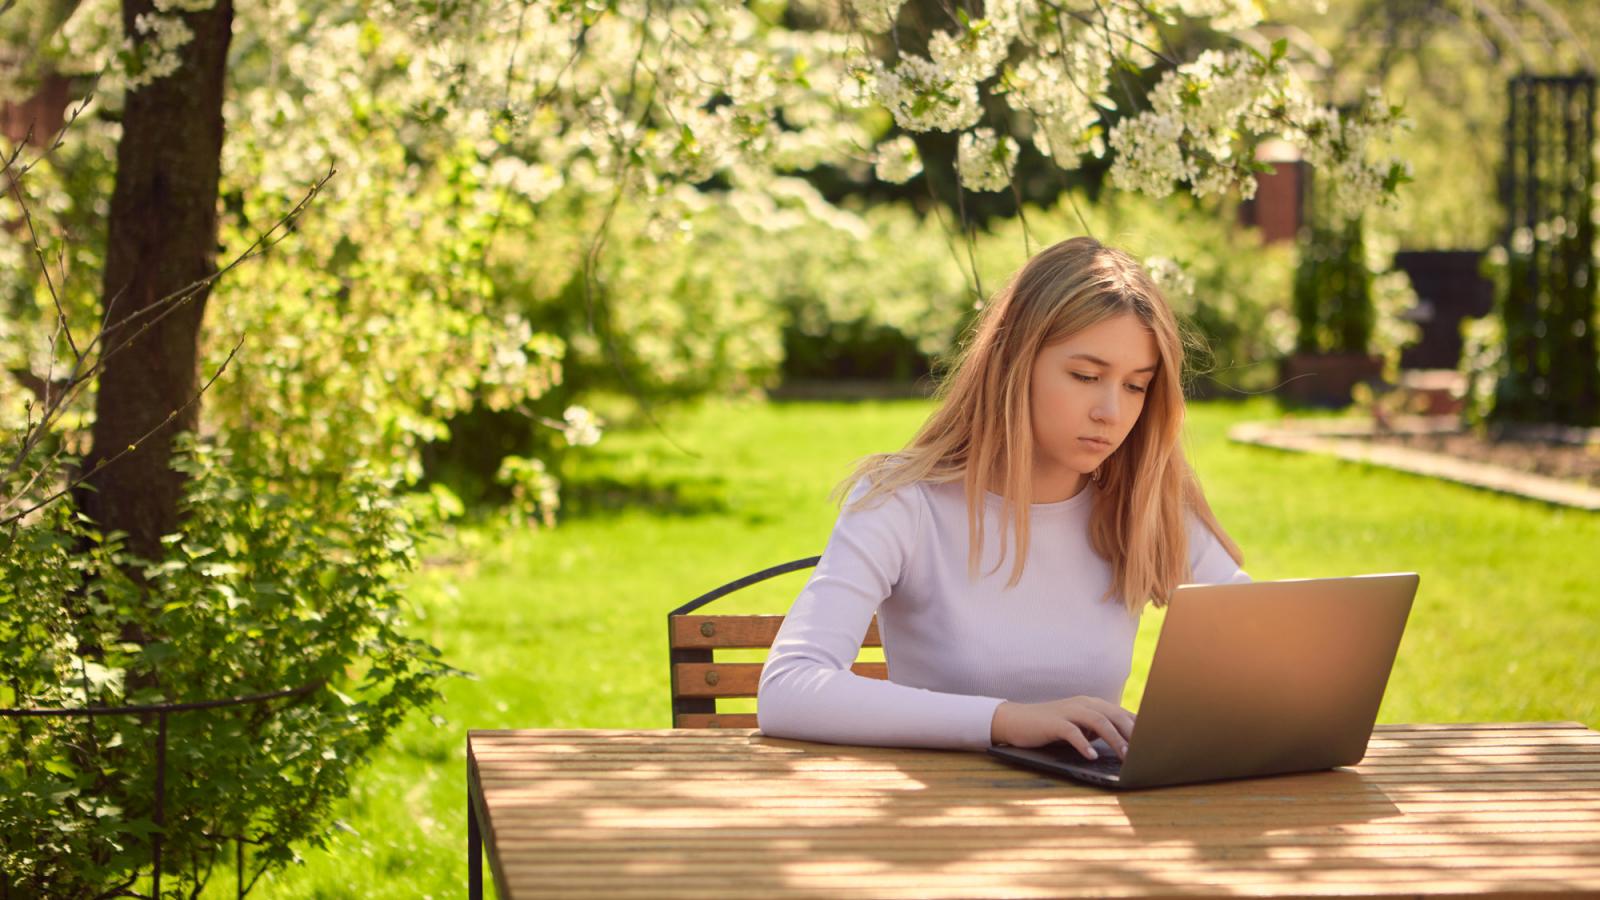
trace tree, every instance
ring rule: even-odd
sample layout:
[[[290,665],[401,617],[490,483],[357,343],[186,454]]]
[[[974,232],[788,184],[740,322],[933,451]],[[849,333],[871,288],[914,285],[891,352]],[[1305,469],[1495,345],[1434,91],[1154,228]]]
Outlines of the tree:
[[[111,199],[103,291],[104,365],[99,376],[91,448],[84,463],[90,475],[77,503],[104,531],[125,531],[131,551],[145,560],[162,558],[161,537],[178,531],[183,474],[172,466],[173,443],[178,434],[195,430],[199,420],[198,400],[200,331],[217,264],[218,215],[217,202],[224,128],[222,106],[233,17],[232,0],[214,0],[211,6],[182,17],[193,37],[176,48],[177,70],[129,94],[122,113],[122,138],[117,143],[116,187]],[[156,14],[155,0],[126,0],[121,11],[125,31],[135,35],[141,18]],[[117,457],[116,467],[101,465]]]

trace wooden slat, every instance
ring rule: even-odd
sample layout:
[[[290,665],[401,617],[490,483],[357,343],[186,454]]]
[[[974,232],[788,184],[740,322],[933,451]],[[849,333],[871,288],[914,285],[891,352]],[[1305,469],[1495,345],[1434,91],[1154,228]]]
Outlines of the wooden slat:
[[[529,889],[517,891],[517,900],[537,900],[542,897],[572,900],[704,900],[708,897],[829,897],[868,900],[940,900],[944,898],[968,898],[979,894],[969,887],[914,884],[908,887],[902,882],[855,887],[846,885],[798,892],[794,889],[773,889],[764,882],[741,892],[715,889],[700,881],[685,885],[676,879],[653,879],[654,887],[642,887],[643,881],[624,887],[566,884],[543,886],[531,880]],[[1176,887],[1167,890],[1121,886],[1089,887],[1035,886],[1013,882],[1002,893],[1012,900],[1060,900],[1065,897],[1191,897],[1201,890]],[[1214,897],[1284,897],[1348,897],[1357,893],[1340,884],[1311,884],[1291,890],[1262,887],[1255,889],[1205,890]],[[1482,886],[1466,879],[1433,879],[1425,891],[1430,900],[1483,900],[1486,896]],[[1425,893],[1400,883],[1359,895],[1387,900],[1415,900]],[[1549,900],[1551,887],[1530,887],[1493,893],[1493,897],[1521,900]],[[1600,889],[1600,879],[1568,882],[1553,888],[1571,893]]]
[[[672,666],[673,685],[677,696],[697,698],[747,698],[756,696],[763,663],[685,663]],[[851,668],[856,674],[879,679],[887,679],[887,668],[885,663],[855,663]]]
[[[677,716],[674,726],[678,728],[745,729],[757,727],[757,716],[753,713],[717,713],[715,714],[681,714]]]
[[[613,846],[621,841],[644,850],[658,845],[693,847],[727,846],[734,849],[747,842],[802,840],[807,847],[915,844],[919,846],[956,840],[963,825],[911,825],[829,821],[810,824],[781,821],[735,828],[712,824],[676,829],[589,825],[578,837],[565,832],[571,824],[532,822],[511,817],[501,827],[509,846]],[[1402,826],[1371,826],[1353,832],[1347,825],[1319,825],[1293,829],[1294,847],[1362,848],[1379,849],[1390,846],[1464,847],[1486,845],[1523,851],[1554,845],[1594,848],[1600,829],[1567,824],[1546,831],[1525,827],[1504,831],[1485,825],[1442,828],[1425,831]],[[1153,827],[1110,827],[1098,824],[1075,831],[1071,825],[1058,834],[1045,833],[1039,825],[1011,822],[981,822],[985,840],[1040,846],[1068,845],[1088,849],[1111,846],[1128,846],[1130,840],[1143,840],[1148,847],[1193,838],[1198,832],[1175,825]],[[1284,829],[1265,830],[1247,825],[1211,825],[1204,830],[1202,845],[1210,850],[1240,846],[1282,846],[1288,832]]]
[[[555,743],[580,742],[597,745],[634,746],[643,741],[656,744],[661,732],[655,729],[476,729],[471,732],[475,746],[482,748],[505,742],[545,746]],[[1542,726],[1538,731],[1515,732],[1528,735],[1517,740],[1526,745],[1537,745],[1553,740],[1571,743],[1600,742],[1600,733],[1578,724]],[[1383,730],[1395,726],[1378,726],[1371,744],[1411,748],[1435,743],[1430,737],[1435,732],[1401,733]],[[855,752],[876,750],[904,757],[908,752],[900,748],[841,747],[798,741],[776,742],[809,753],[838,749]],[[720,745],[743,744],[734,736],[720,733],[700,736],[706,741]],[[1460,746],[1477,746],[1504,736],[1486,735],[1453,743]],[[695,735],[676,735],[670,743],[679,744],[696,740]],[[775,742],[757,735],[750,735],[756,742]]]
[[[621,857],[608,866],[582,865],[549,868],[540,864],[507,866],[507,874],[541,889],[540,897],[607,896],[596,889],[613,882],[657,885],[661,897],[962,897],[985,896],[1024,897],[1170,897],[1183,895],[1308,896],[1314,892],[1344,896],[1419,897],[1437,893],[1486,897],[1525,897],[1537,891],[1583,891],[1589,897],[1600,885],[1600,867],[1584,867],[1555,874],[1535,867],[1507,868],[1479,874],[1472,869],[1419,865],[1308,872],[1304,867],[1246,868],[1223,872],[1165,871],[1166,860],[1139,861],[1135,850],[1120,863],[1073,865],[1053,861],[969,860],[959,855],[940,864],[896,865],[880,861],[867,850],[839,862],[762,866],[758,858],[736,868],[700,867],[685,861],[664,865],[638,864]],[[652,896],[651,892],[615,892],[610,896]],[[699,893],[681,890],[686,886],[698,887]]]
[[[670,647],[674,649],[697,649],[710,648],[733,649],[758,649],[771,647],[784,618],[780,615],[683,615],[671,617],[669,625]],[[862,643],[863,647],[882,647],[875,616],[870,622]]]

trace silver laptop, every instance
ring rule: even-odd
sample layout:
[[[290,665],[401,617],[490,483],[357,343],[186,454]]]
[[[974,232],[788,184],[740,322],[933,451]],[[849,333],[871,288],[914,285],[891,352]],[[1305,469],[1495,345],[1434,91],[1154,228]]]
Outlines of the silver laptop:
[[[1099,759],[1089,760],[1065,741],[1037,748],[991,747],[989,753],[1007,762],[1113,789],[1143,788],[1308,771],[1353,765],[1363,758],[1420,578],[1413,573],[1218,585],[1182,585],[1174,592],[1163,624],[1125,759],[1119,759],[1103,738],[1093,741]]]

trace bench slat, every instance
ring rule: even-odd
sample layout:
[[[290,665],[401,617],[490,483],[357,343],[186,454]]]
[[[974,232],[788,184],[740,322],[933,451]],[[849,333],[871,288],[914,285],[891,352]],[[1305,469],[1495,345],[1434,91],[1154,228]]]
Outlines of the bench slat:
[[[783,621],[783,615],[685,615],[672,617],[670,625],[670,647],[674,649],[724,648],[735,649],[757,649],[770,647]],[[869,625],[862,644],[866,647],[882,647],[875,617]]]
[[[756,697],[763,663],[684,663],[673,666],[673,686],[677,697],[712,698]],[[856,674],[883,680],[887,680],[887,667],[885,663],[858,663],[851,667]]]
[[[675,718],[674,728],[748,728],[753,729],[758,727],[757,715],[753,713],[721,713],[717,714],[680,714]]]

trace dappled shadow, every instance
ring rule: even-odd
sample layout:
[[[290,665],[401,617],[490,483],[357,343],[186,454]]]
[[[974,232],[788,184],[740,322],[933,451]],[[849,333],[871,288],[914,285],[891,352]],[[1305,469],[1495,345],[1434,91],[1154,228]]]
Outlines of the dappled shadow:
[[[1599,888],[1600,735],[1577,729],[1499,745],[1446,734],[1419,742],[1379,736],[1359,768],[1118,794],[1017,770],[980,754],[835,747],[724,732],[571,733],[517,761],[516,787],[501,794],[493,814],[503,870],[514,880],[527,875],[533,895],[645,888],[658,877],[698,896],[865,893],[882,896],[1097,896],[1109,893],[1213,893],[1460,892],[1561,887]]]
[[[610,476],[580,476],[563,482],[561,515],[563,519],[608,517],[630,510],[640,510],[667,517],[689,517],[724,514],[731,509],[725,499],[726,480],[721,478],[689,478],[657,479],[645,475],[626,479]]]

